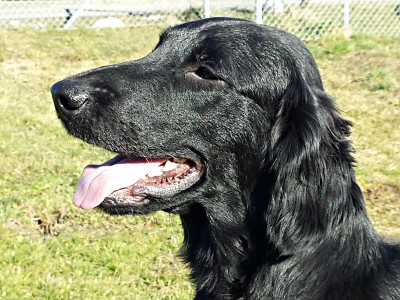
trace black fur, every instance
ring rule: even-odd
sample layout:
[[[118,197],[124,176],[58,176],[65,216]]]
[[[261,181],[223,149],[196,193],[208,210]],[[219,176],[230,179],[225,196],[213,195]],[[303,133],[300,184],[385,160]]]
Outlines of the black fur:
[[[400,299],[400,249],[398,245],[385,242],[376,233],[367,216],[361,191],[356,182],[353,168],[352,147],[348,139],[351,124],[340,116],[331,98],[326,94],[314,59],[301,41],[292,35],[281,30],[241,20],[217,18],[188,23],[168,29],[161,37],[156,49],[143,59],[93,70],[66,79],[53,87],[54,98],[62,86],[66,90],[63,101],[72,110],[68,117],[58,112],[68,132],[88,142],[115,152],[147,157],[177,156],[189,158],[204,165],[204,173],[201,181],[193,187],[169,199],[151,199],[150,203],[141,207],[125,209],[107,209],[111,213],[147,213],[158,210],[180,214],[184,231],[182,255],[190,265],[196,286],[196,299]]]

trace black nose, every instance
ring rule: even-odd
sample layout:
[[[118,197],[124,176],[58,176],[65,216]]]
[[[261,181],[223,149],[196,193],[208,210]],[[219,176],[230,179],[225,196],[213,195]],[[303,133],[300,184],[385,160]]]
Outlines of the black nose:
[[[84,105],[89,97],[87,92],[84,90],[86,89],[72,80],[66,79],[56,83],[51,87],[51,91],[55,107],[59,117],[65,121],[67,121],[73,117]]]

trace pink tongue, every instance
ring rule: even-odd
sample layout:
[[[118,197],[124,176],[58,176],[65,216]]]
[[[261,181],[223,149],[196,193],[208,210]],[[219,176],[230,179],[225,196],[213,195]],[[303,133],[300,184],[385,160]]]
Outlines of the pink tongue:
[[[73,202],[75,205],[84,209],[90,209],[98,206],[108,196],[115,191],[132,185],[149,173],[152,169],[156,168],[167,160],[164,158],[147,160],[143,159],[129,158],[125,158],[119,155],[100,165],[88,165],[83,172],[77,189],[74,195]]]

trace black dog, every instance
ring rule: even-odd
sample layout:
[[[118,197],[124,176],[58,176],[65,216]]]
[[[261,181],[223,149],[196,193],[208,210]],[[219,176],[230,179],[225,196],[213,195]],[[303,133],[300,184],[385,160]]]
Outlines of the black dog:
[[[52,92],[57,114],[70,134],[119,154],[115,158],[101,166],[89,166],[85,170],[74,198],[74,204],[86,209],[98,207],[112,214],[148,213],[161,210],[181,215],[185,236],[182,254],[192,269],[192,276],[196,284],[196,299],[400,299],[400,247],[383,241],[376,233],[367,216],[361,191],[356,182],[353,169],[352,146],[348,139],[350,124],[339,115],[331,98],[326,94],[314,59],[301,41],[289,33],[243,20],[216,18],[188,23],[165,30],[152,53],[140,60],[99,68],[68,78],[53,85]]]

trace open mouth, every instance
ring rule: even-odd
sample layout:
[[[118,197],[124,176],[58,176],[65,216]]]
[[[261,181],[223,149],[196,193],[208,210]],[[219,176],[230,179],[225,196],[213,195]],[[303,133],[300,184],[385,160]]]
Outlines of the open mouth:
[[[84,209],[89,209],[97,207],[104,208],[140,206],[149,202],[149,198],[167,198],[175,195],[189,188],[199,181],[202,173],[202,165],[191,160],[183,158],[175,158],[171,157],[150,159],[131,157],[121,154],[100,165],[90,165],[85,168],[74,196],[74,204]]]

